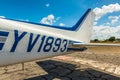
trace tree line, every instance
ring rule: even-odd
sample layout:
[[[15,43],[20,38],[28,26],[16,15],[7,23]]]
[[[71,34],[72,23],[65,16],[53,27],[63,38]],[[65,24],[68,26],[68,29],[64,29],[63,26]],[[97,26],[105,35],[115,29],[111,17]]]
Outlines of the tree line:
[[[101,41],[102,40],[96,39],[95,39],[90,42],[120,42],[120,39],[115,37],[116,36],[113,36],[109,38]]]

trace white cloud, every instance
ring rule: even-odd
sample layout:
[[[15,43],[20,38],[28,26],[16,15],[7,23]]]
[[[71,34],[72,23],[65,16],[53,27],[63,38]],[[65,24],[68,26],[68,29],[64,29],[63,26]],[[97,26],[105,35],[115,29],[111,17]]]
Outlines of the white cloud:
[[[108,13],[112,13],[115,12],[120,11],[120,6],[117,2],[116,4],[111,4],[107,6],[105,5],[101,7],[103,8],[99,8],[97,7],[92,11],[95,13],[96,17],[95,21],[96,20],[97,20],[101,18],[103,16]]]
[[[48,3],[44,5],[47,7],[49,7],[51,5]]]
[[[118,22],[118,21],[120,18],[120,16],[110,16],[108,17],[111,21],[111,24],[113,24],[117,22]]]
[[[96,22],[95,20],[94,25],[97,25],[97,21]]]
[[[61,26],[65,26],[66,25],[62,23],[58,24]]]
[[[41,19],[40,23],[52,25],[62,17],[60,17],[54,18],[56,17],[52,14],[48,15],[48,16]]]
[[[108,22],[105,24],[110,25],[110,23]]]
[[[41,23],[46,24],[52,25],[55,21],[55,18],[53,14],[51,14],[46,17],[42,18]]]
[[[107,39],[112,36],[115,36],[116,38],[120,38],[120,26],[114,27],[107,26],[101,25],[99,26],[95,26],[93,29],[92,41],[93,39],[97,39],[102,40]]]
[[[7,18],[4,16],[0,16],[0,18]]]
[[[49,20],[54,19],[54,15],[52,14],[47,16],[49,17],[48,18]]]

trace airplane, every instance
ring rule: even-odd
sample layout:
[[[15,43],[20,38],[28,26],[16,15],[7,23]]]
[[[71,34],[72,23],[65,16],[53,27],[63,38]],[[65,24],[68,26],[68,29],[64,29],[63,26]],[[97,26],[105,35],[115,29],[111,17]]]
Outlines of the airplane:
[[[54,26],[45,24],[37,23],[30,22],[17,20],[5,18],[0,18],[0,66],[4,66],[13,64],[26,62],[30,61],[37,60],[50,57],[67,54],[71,52],[72,51],[82,51],[86,50],[86,47],[80,48],[76,48],[72,46],[76,45],[87,46],[95,45],[100,46],[104,45],[109,46],[120,46],[120,45],[116,44],[102,44],[90,43],[90,39],[92,34],[93,24],[95,16],[92,10],[93,9],[88,9],[84,14],[78,21],[74,26],[70,27],[66,27]]]

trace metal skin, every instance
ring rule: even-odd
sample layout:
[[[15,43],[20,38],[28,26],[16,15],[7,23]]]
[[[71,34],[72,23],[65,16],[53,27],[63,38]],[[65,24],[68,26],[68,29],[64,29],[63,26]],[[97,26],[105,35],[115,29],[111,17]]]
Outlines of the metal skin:
[[[90,10],[88,10],[85,14],[78,22],[74,27],[76,28],[67,29],[59,28],[55,28],[54,26],[52,27],[48,25],[40,25],[16,20],[18,21],[8,19],[4,19],[0,18],[0,66],[3,66],[12,64],[25,62],[40,59],[55,56],[62,55],[68,53],[68,48],[70,52],[71,47],[70,49],[69,47],[71,46],[71,42],[89,42],[92,30],[94,18],[94,15],[92,11]]]

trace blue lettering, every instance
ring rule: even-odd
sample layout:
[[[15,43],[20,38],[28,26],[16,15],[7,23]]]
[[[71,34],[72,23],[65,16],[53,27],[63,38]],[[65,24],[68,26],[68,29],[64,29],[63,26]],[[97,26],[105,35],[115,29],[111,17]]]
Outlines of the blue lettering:
[[[61,48],[61,52],[64,52],[67,48],[67,40],[63,40],[62,44],[64,44],[64,46],[65,47]]]
[[[54,44],[55,44],[55,47],[53,48],[53,52],[57,52],[60,48],[61,44],[61,39],[59,38],[57,38]]]
[[[49,52],[51,50],[54,40],[54,38],[52,37],[48,37],[44,46],[43,51],[45,52]]]
[[[41,35],[36,35],[38,36],[34,39],[36,40],[33,40],[33,33],[30,34],[30,35],[28,47],[27,52],[31,52],[32,49],[38,40],[40,36]]]
[[[46,36],[44,36],[41,38],[41,42],[40,45],[38,49],[38,52],[40,52],[44,42]]]
[[[18,32],[18,30],[14,30],[14,32],[15,40],[13,45],[10,51],[10,52],[14,52],[19,42],[27,33],[28,32],[23,32],[19,37]]]

